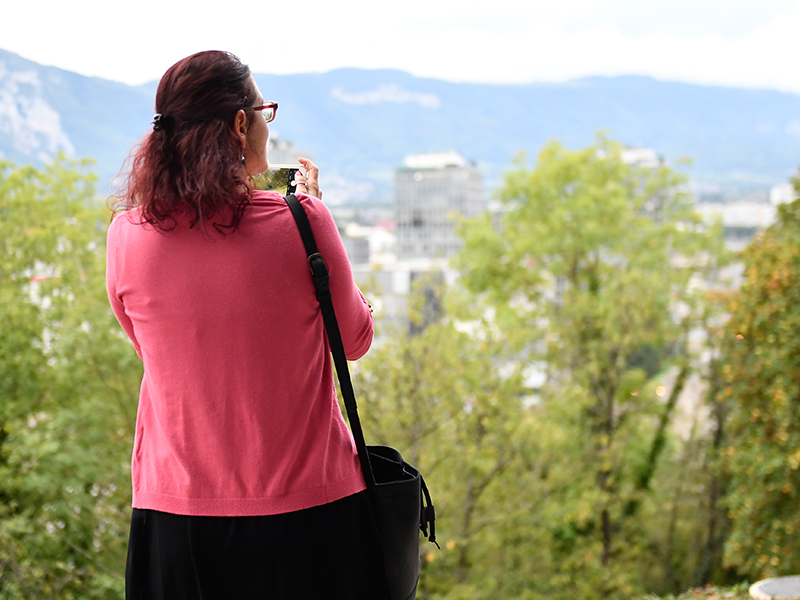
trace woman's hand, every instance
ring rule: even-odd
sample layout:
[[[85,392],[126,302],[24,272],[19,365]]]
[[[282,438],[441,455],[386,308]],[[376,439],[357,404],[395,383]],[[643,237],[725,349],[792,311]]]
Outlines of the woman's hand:
[[[304,189],[297,190],[318,198],[322,200],[322,193],[319,187],[318,177],[319,173],[319,169],[311,160],[304,158],[299,158],[298,160],[306,170],[305,174],[299,171],[295,174],[295,181],[297,186],[303,186]]]

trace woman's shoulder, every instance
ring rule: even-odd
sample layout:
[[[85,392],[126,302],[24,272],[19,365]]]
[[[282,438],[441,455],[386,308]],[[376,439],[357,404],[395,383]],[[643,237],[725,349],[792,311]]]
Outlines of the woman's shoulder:
[[[251,198],[251,202],[256,205],[261,204],[269,204],[284,203],[283,196],[277,192],[269,190],[253,190]]]
[[[107,230],[107,238],[109,243],[121,242],[123,239],[128,241],[150,236],[154,233],[162,234],[171,232],[177,229],[178,225],[185,221],[187,228],[190,218],[187,211],[183,210],[174,211],[169,217],[156,224],[147,221],[140,207],[135,207],[128,210],[115,213]]]
[[[285,197],[278,192],[270,190],[254,190],[252,194],[252,202],[255,204],[273,204],[286,205]],[[327,209],[320,199],[303,193],[296,193],[295,195],[301,202],[304,206],[310,206],[316,209],[323,208]]]
[[[313,223],[321,221],[326,222],[332,222],[332,216],[327,206],[319,198],[302,193],[297,193],[296,196],[307,214],[309,221]],[[283,208],[289,210],[284,196],[274,191],[254,190],[252,200],[253,205],[277,208]]]
[[[109,225],[108,232],[110,235],[133,224],[142,223],[141,210],[138,206],[128,210],[115,212]]]

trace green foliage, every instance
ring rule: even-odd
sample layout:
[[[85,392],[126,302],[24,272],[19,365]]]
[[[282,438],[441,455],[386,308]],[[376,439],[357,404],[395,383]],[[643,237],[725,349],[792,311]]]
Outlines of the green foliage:
[[[628,598],[650,593],[672,593],[726,577],[718,556],[728,525],[718,506],[725,490],[733,529],[726,558],[732,566],[752,578],[797,572],[800,565],[796,495],[800,485],[800,345],[795,334],[800,324],[800,201],[780,208],[780,220],[745,251],[745,285],[732,297],[730,322],[718,326],[727,295],[707,290],[725,259],[719,229],[702,226],[683,191],[684,178],[666,167],[643,169],[623,163],[618,145],[600,137],[596,145],[576,153],[550,143],[531,170],[520,160],[499,191],[504,211],[462,223],[465,247],[458,259],[465,289],[444,289],[440,277],[421,282],[410,302],[411,327],[391,331],[385,323],[372,351],[352,367],[368,441],[396,446],[425,474],[437,505],[437,531],[442,550],[423,544],[420,600]],[[84,166],[61,160],[42,170],[0,165],[0,598],[121,598],[130,502],[130,450],[142,366],[109,309],[103,284],[106,213],[98,204]],[[681,414],[679,393],[702,376],[709,404]],[[677,597],[745,597],[742,588],[694,590]],[[714,360],[705,366],[687,340],[699,331]]]
[[[731,318],[727,328],[728,351],[725,357],[724,372],[725,386],[718,401],[731,403],[732,409],[728,426],[727,465],[730,475],[728,503],[733,529],[727,548],[727,560],[741,572],[755,579],[800,572],[800,513],[797,509],[797,495],[800,491],[800,319],[800,199],[779,208],[777,222],[754,240],[744,252],[744,283],[731,302]]]
[[[536,592],[536,582],[547,578],[548,561],[538,538],[540,527],[531,527],[536,519],[538,467],[534,463],[537,452],[536,440],[541,434],[534,412],[524,398],[520,368],[508,359],[508,346],[486,319],[473,315],[469,322],[451,320],[449,305],[438,322],[411,328],[417,334],[409,336],[405,327],[392,331],[383,323],[376,346],[356,364],[354,381],[368,440],[399,447],[408,460],[419,467],[430,486],[437,511],[437,534],[442,550],[423,542],[422,573],[419,598],[454,600],[460,598],[527,598]],[[428,281],[412,298],[412,321],[429,318],[421,305],[433,294],[447,305],[453,297]]]
[[[0,598],[121,598],[130,501],[129,482],[130,440],[141,368],[128,342],[122,338],[106,299],[104,287],[104,237],[108,213],[95,198],[91,177],[80,173],[86,167],[60,159],[42,170],[0,163],[0,405]]]
[[[685,179],[665,166],[653,169],[624,164],[619,146],[601,137],[595,146],[574,153],[553,142],[542,150],[536,168],[529,171],[521,160],[508,175],[499,195],[505,210],[498,216],[488,214],[463,224],[464,249],[458,260],[466,285],[492,314],[506,341],[522,361],[541,366],[546,376],[535,417],[543,433],[537,441],[539,465],[544,475],[537,492],[546,499],[538,507],[551,564],[547,593],[550,598],[628,597],[653,587],[653,579],[673,588],[672,555],[664,557],[662,546],[673,547],[683,525],[676,517],[659,518],[658,508],[672,495],[656,478],[664,458],[679,458],[681,448],[670,427],[679,393],[697,362],[688,350],[687,336],[706,313],[702,285],[724,261],[721,230],[703,225],[682,188]],[[660,383],[672,388],[668,397],[655,393]]]

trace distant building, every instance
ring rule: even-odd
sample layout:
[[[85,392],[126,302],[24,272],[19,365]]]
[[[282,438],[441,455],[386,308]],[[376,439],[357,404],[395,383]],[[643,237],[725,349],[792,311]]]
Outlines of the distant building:
[[[432,259],[446,259],[458,251],[462,244],[455,231],[454,217],[473,217],[487,208],[483,192],[483,177],[480,171],[455,152],[409,155],[395,174],[395,217],[396,253],[399,260],[427,258]]]
[[[742,200],[723,203],[719,202],[707,202],[695,204],[695,210],[702,215],[705,220],[711,222],[718,219],[723,226],[726,245],[730,250],[739,251],[749,244],[756,234],[773,223],[775,219],[776,209],[775,205],[769,203]]]
[[[276,135],[271,135],[268,140],[267,148],[268,154],[268,159],[270,164],[297,164],[297,160],[300,156],[313,159],[312,155],[306,151],[295,147],[291,141],[286,139],[281,138]]]
[[[769,194],[770,203],[776,206],[780,204],[793,202],[797,197],[797,193],[792,183],[785,183],[784,184],[776,185],[771,188]]]
[[[797,195],[792,184],[783,184],[774,186],[767,192],[763,190],[728,201],[698,202],[694,208],[708,221],[719,219],[723,225],[726,243],[729,249],[739,251],[749,244],[757,233],[773,224],[776,218],[777,205],[793,201]]]
[[[364,235],[354,236],[349,235],[345,232],[340,232],[343,243],[348,257],[352,265],[360,265],[369,264],[371,259],[370,250],[370,245],[368,237]]]
[[[656,154],[655,150],[644,147],[625,147],[621,153],[621,158],[624,163],[635,167],[656,169],[664,165],[664,159]]]

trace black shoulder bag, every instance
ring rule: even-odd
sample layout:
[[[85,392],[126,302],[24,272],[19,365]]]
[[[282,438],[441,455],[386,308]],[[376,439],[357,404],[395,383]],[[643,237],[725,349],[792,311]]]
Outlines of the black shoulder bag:
[[[293,193],[285,197],[297,224],[305,247],[318,301],[320,305],[351,429],[355,442],[370,501],[381,539],[387,580],[392,600],[411,600],[415,598],[419,575],[419,530],[438,547],[435,536],[435,514],[430,495],[421,474],[416,468],[404,461],[399,451],[387,446],[367,446],[363,435],[348,366],[329,287],[329,275],[324,261],[317,248],[306,213]]]

